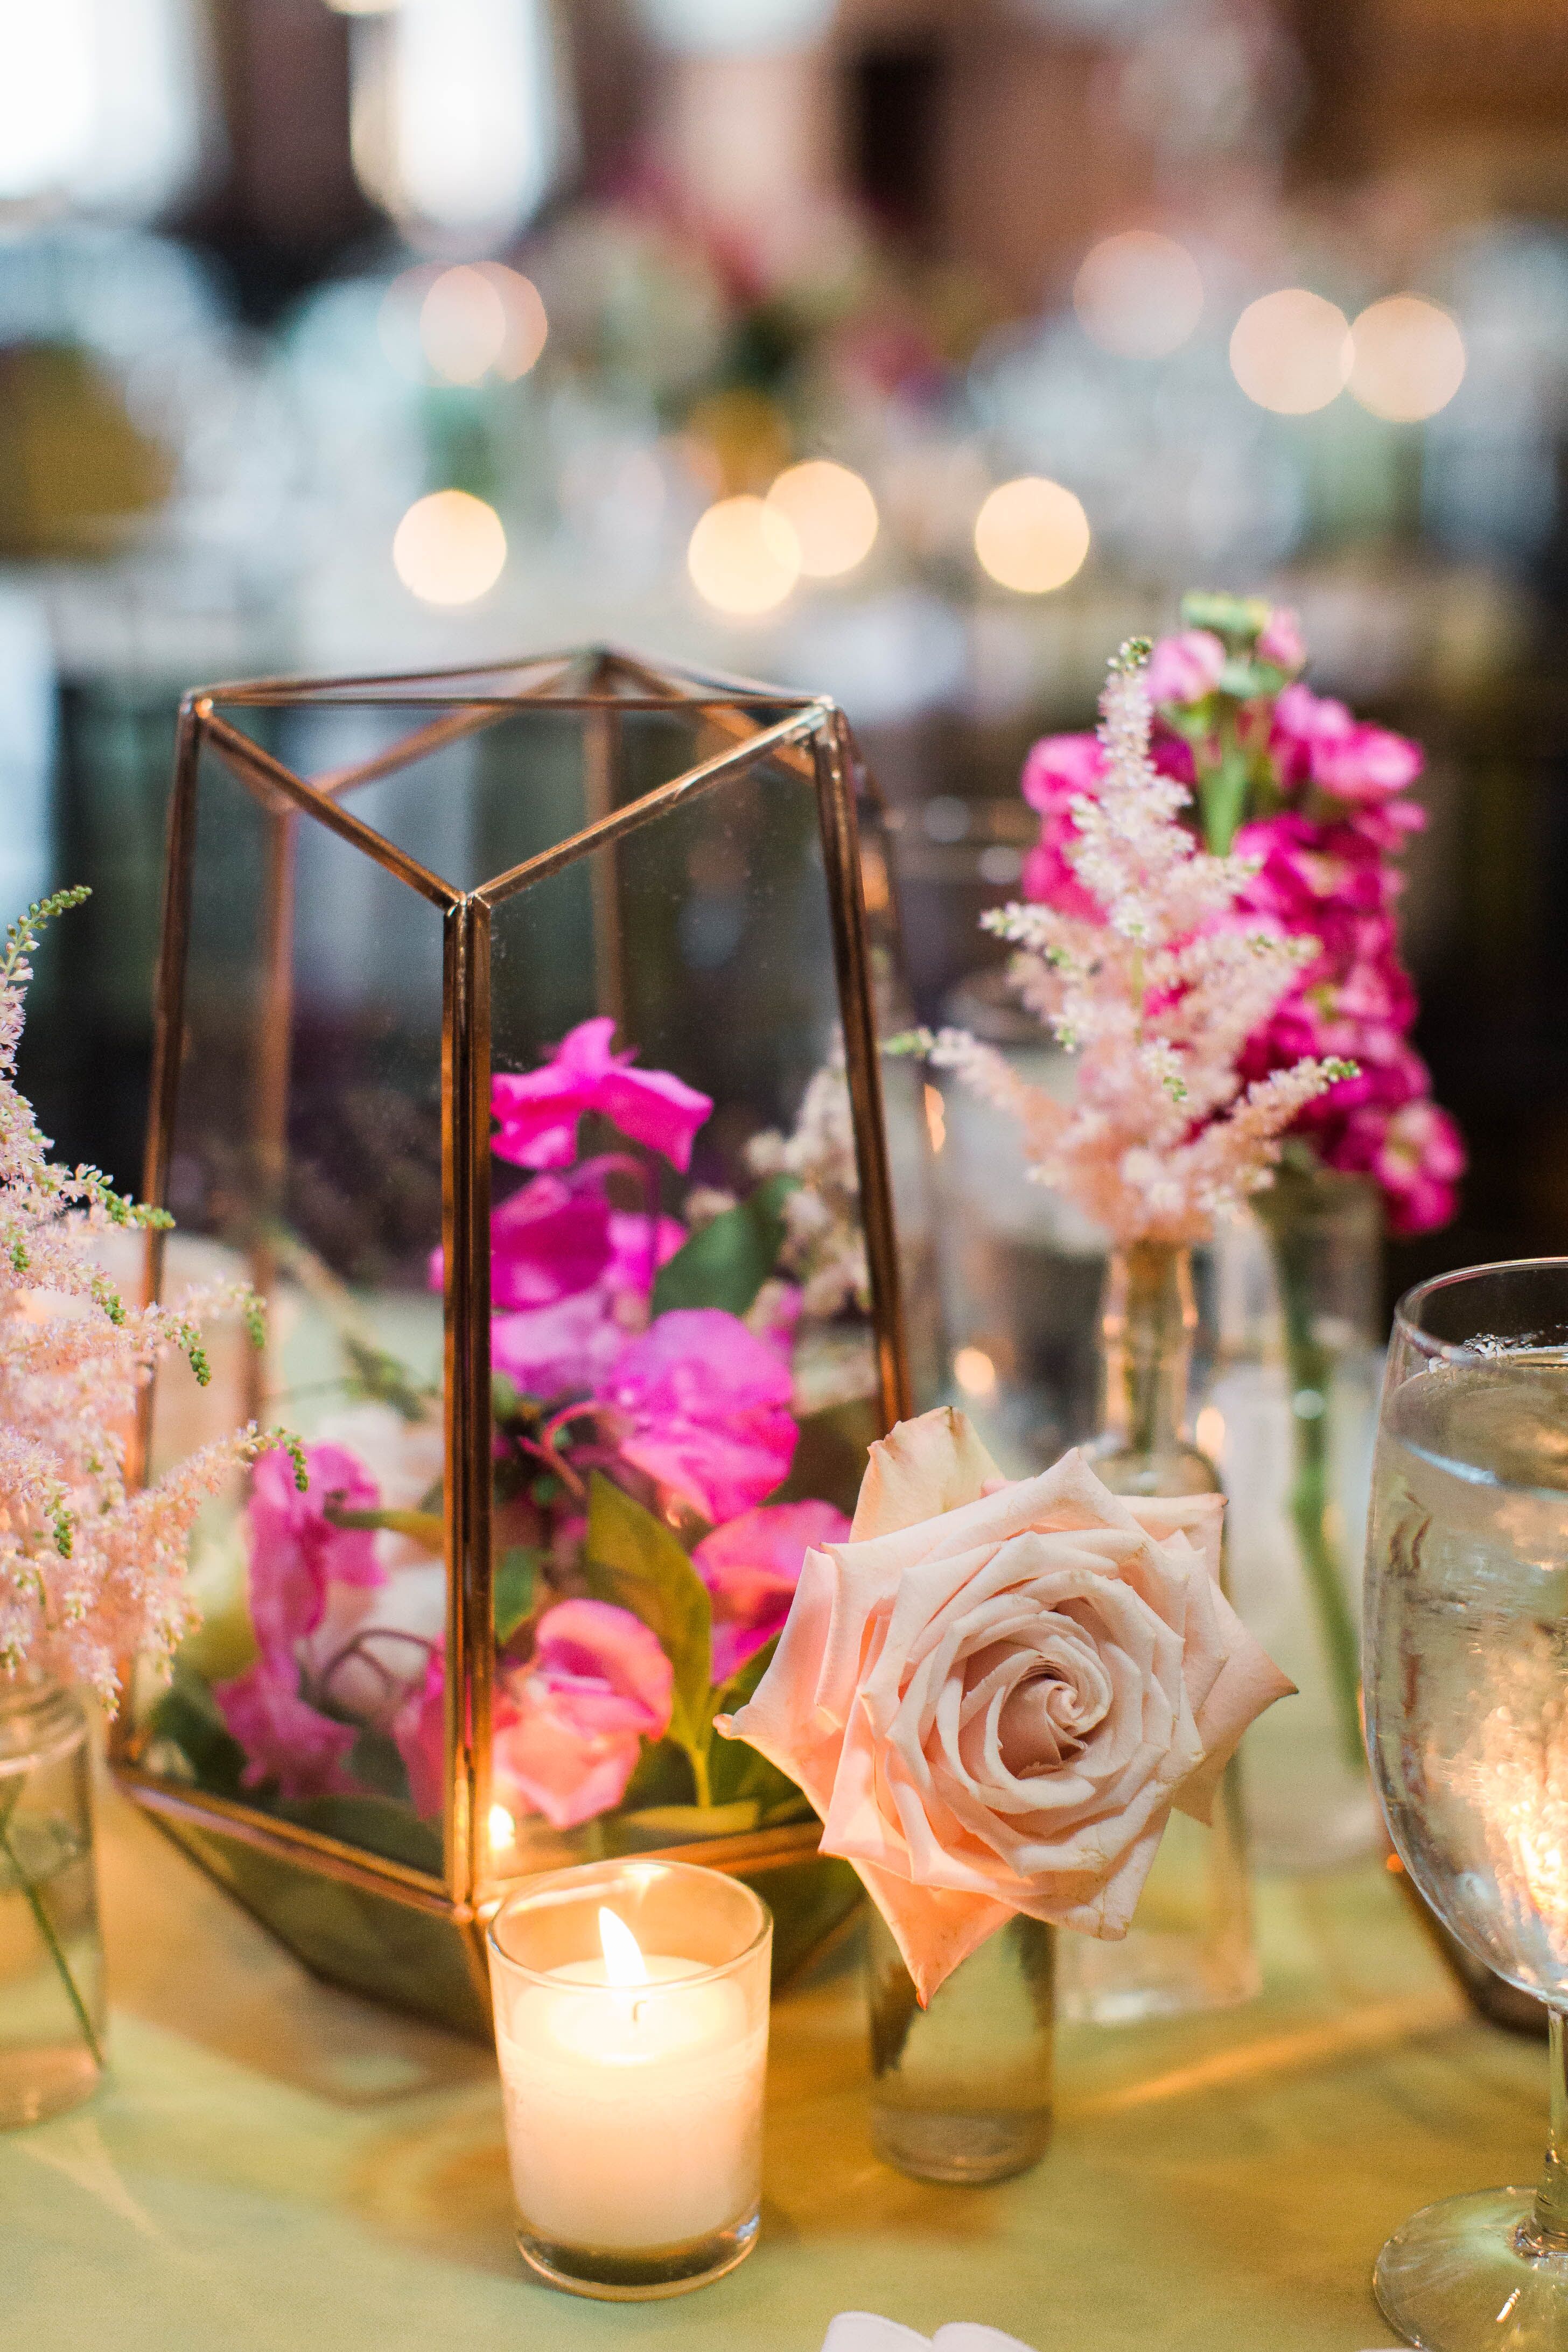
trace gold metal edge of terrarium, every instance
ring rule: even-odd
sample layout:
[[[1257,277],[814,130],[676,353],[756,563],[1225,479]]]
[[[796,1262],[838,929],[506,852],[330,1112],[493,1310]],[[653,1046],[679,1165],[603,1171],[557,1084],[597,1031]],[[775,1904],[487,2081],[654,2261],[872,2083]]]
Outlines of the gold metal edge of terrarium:
[[[530,885],[545,879],[597,849],[616,844],[688,799],[698,796],[774,753],[779,747],[812,733],[828,717],[828,705],[815,705],[772,728],[762,730],[742,744],[663,783],[637,801],[584,827],[566,840],[489,880],[472,894],[480,903],[492,908]]]
[[[427,724],[371,758],[333,770],[324,771],[307,779],[313,791],[331,800],[390,775],[456,741],[501,722],[513,705],[510,703],[469,705]]]
[[[464,895],[374,829],[320,793],[309,782],[215,714],[207,714],[203,722],[205,735],[225,763],[234,769],[250,769],[254,779],[334,832],[398,879],[444,910],[458,903]]]
[[[333,677],[273,675],[258,678],[224,681],[192,689],[192,694],[205,700],[246,704],[303,700],[332,701],[340,688],[393,687],[407,683],[437,683],[552,667],[559,675],[582,659],[583,648],[567,648],[510,659],[437,667],[410,672],[382,672]]]
[[[468,1906],[453,1897],[442,1877],[349,1844],[327,1832],[283,1820],[205,1790],[186,1790],[129,1764],[117,1762],[111,1767],[114,1782],[143,1809],[228,1836],[283,1861],[308,1862],[332,1878],[441,1916],[465,1916]]]

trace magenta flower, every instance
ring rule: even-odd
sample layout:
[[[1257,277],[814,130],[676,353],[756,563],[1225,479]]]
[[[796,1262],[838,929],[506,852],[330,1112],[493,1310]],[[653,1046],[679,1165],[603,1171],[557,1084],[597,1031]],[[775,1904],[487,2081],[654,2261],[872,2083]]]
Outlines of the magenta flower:
[[[444,1813],[446,1780],[446,1679],[444,1654],[437,1650],[429,1655],[421,1681],[409,1693],[391,1724],[392,1736],[407,1773],[412,1804],[422,1819],[439,1818]]]
[[[1346,803],[1376,804],[1405,790],[1421,772],[1424,759],[1418,745],[1388,730],[1356,720],[1344,703],[1317,696],[1299,681],[1282,688],[1274,705],[1271,747],[1284,783],[1290,787],[1308,781]]]
[[[1192,629],[1156,641],[1144,675],[1145,690],[1153,704],[1189,704],[1203,699],[1217,685],[1226,659],[1223,640],[1208,630]]]
[[[680,1171],[689,1169],[693,1138],[712,1111],[712,1100],[669,1073],[637,1069],[634,1049],[616,1055],[611,1049],[615,1021],[600,1016],[572,1029],[543,1066],[521,1076],[502,1075],[492,1078],[491,1107],[500,1127],[491,1147],[503,1160],[537,1170],[568,1167],[576,1155],[578,1120],[587,1111],[604,1114],[632,1139],[658,1150]]]
[[[1372,1174],[1384,1192],[1389,1230],[1395,1236],[1407,1236],[1435,1229],[1450,1220],[1458,1206],[1457,1183],[1465,1171],[1468,1158],[1458,1129],[1450,1116],[1431,1101],[1424,1090],[1391,1112],[1376,1102],[1352,1113],[1331,1162],[1337,1167]]]
[[[754,1508],[713,1531],[698,1545],[691,1557],[712,1601],[712,1673],[715,1683],[722,1683],[781,1630],[793,1600],[806,1551],[849,1538],[850,1521],[831,1504],[817,1499]]]
[[[354,1784],[343,1767],[358,1736],[357,1727],[329,1718],[299,1696],[299,1666],[289,1653],[267,1651],[243,1675],[215,1685],[213,1694],[230,1735],[247,1753],[240,1782],[248,1789],[275,1780],[279,1796],[291,1801],[352,1789]]]
[[[1105,771],[1105,752],[1094,734],[1048,736],[1037,741],[1026,757],[1021,784],[1024,798],[1042,815],[1040,842],[1026,857],[1021,886],[1026,898],[1089,921],[1099,920],[1100,909],[1091,894],[1083,887],[1067,853],[1078,835],[1071,807],[1076,797],[1093,795]]]
[[[1258,637],[1256,650],[1259,659],[1292,675],[1303,667],[1307,658],[1307,650],[1297,614],[1289,608],[1276,607]]]
[[[652,1633],[627,1610],[592,1599],[575,1599],[558,1603],[539,1620],[530,1665],[509,1675],[499,1698],[492,1755],[495,1795],[517,1812],[539,1812],[558,1831],[574,1827],[619,1804],[645,1740],[658,1740],[668,1727],[673,1704],[673,1668]]]
[[[777,1349],[753,1335],[740,1319],[720,1309],[676,1309],[659,1317],[647,1331],[626,1346],[596,1395],[618,1423],[620,1451],[626,1459],[690,1504],[715,1526],[729,1521],[761,1501],[788,1475],[799,1433],[790,1408],[792,1374]]]
[[[260,1456],[253,1473],[249,1513],[249,1605],[258,1643],[263,1654],[292,1654],[294,1643],[315,1630],[323,1614],[330,1582],[374,1587],[385,1580],[375,1556],[374,1531],[336,1527],[326,1516],[329,1506],[357,1511],[378,1507],[380,1490],[361,1461],[345,1448],[331,1443],[304,1447],[309,1483],[304,1493],[296,1488],[293,1461],[280,1449]]]
[[[495,1308],[525,1310],[549,1306],[590,1288],[605,1270],[611,1257],[610,1213],[601,1164],[591,1160],[565,1176],[539,1174],[496,1210],[491,1216],[491,1298]]]

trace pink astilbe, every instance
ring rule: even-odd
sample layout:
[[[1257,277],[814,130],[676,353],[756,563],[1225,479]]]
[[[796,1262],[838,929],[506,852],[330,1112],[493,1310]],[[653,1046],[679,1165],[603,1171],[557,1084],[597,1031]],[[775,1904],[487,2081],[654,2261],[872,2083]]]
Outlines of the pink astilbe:
[[[1065,856],[1092,916],[1059,903],[1005,908],[987,925],[1020,949],[1011,975],[1026,1003],[1079,1059],[1074,1100],[1065,1104],[1022,1080],[999,1055],[961,1032],[944,1031],[932,1042],[932,1056],[1020,1119],[1031,1176],[1067,1193],[1121,1242],[1203,1238],[1215,1212],[1269,1182],[1280,1137],[1307,1103],[1348,1072],[1342,1061],[1307,1056],[1244,1087],[1237,1062],[1247,1040],[1268,1020],[1318,947],[1244,908],[1254,867],[1244,858],[1205,853],[1180,819],[1190,792],[1150,759],[1151,708],[1139,648],[1126,648],[1114,663],[1101,706],[1101,770],[1093,790],[1074,795]]]
[[[87,1683],[111,1704],[125,1664],[139,1653],[164,1662],[195,1620],[184,1585],[188,1536],[202,1499],[274,1441],[251,1427],[196,1453],[148,1489],[129,1489],[126,1454],[139,1397],[158,1358],[179,1349],[204,1382],[208,1373],[198,1334],[202,1318],[220,1310],[256,1313],[258,1304],[242,1286],[215,1286],[190,1297],[180,1309],[127,1306],[94,1257],[96,1238],[109,1229],[169,1222],[116,1193],[96,1169],[58,1167],[14,1076],[30,961],[42,923],[88,894],[71,890],[34,907],[7,931],[0,969],[0,1675]]]

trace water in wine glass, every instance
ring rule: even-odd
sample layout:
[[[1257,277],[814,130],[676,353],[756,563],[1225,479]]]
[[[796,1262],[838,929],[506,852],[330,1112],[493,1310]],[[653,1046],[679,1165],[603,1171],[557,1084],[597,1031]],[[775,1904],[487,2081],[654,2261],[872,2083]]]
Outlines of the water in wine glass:
[[[1478,1362],[1440,1364],[1409,1377],[1385,1402],[1371,1530],[1369,1653],[1375,1681],[1368,1695],[1376,1769],[1395,1842],[1425,1894],[1463,1942],[1509,1980],[1557,2003],[1568,1997],[1568,1351],[1513,1349],[1489,1357],[1482,1341]]]

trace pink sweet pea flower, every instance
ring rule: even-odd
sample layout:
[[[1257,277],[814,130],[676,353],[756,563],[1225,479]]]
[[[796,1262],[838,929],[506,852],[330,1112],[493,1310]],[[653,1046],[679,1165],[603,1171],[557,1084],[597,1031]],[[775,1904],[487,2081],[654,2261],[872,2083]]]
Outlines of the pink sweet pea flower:
[[[620,1802],[645,1739],[658,1740],[668,1727],[673,1704],[673,1668],[652,1633],[629,1611],[591,1599],[573,1599],[557,1604],[538,1621],[532,1661],[509,1676],[498,1700],[492,1765],[497,1797],[517,1812],[539,1812],[557,1830],[570,1829],[611,1809]]]
[[[610,1048],[616,1022],[604,1016],[583,1023],[570,1032],[543,1066],[521,1076],[502,1075],[492,1078],[492,1110],[500,1126],[491,1148],[501,1160],[535,1170],[569,1167],[576,1154],[578,1120],[586,1112],[599,1112],[611,1119],[626,1136],[662,1153],[680,1171],[689,1169],[693,1138],[712,1111],[712,1100],[669,1073],[637,1069],[634,1049],[616,1055]]]
[[[697,1546],[691,1557],[712,1601],[712,1672],[714,1683],[722,1683],[782,1629],[798,1582],[806,1550],[848,1538],[851,1522],[832,1505],[817,1499],[754,1508],[716,1530]]]
[[[1256,650],[1259,659],[1292,675],[1303,668],[1307,658],[1307,650],[1297,614],[1290,608],[1276,607],[1258,637]]]
[[[1152,704],[1189,704],[1204,699],[1217,685],[1226,659],[1223,641],[1212,632],[1196,628],[1159,639],[1154,645],[1144,676],[1145,688]]]
[[[551,1305],[590,1288],[605,1270],[611,1257],[610,1213],[600,1170],[592,1161],[565,1177],[541,1173],[494,1211],[491,1219],[491,1299],[495,1308],[525,1310]]]
[[[249,1604],[258,1643],[264,1654],[288,1652],[321,1622],[331,1582],[374,1587],[385,1580],[375,1557],[374,1530],[338,1528],[326,1516],[328,1505],[356,1511],[378,1507],[379,1488],[356,1455],[330,1442],[303,1448],[310,1483],[304,1492],[297,1490],[293,1462],[280,1448],[261,1455],[253,1471],[249,1513]]]
[[[392,1736],[408,1775],[411,1799],[416,1811],[424,1819],[440,1818],[444,1811],[446,1779],[446,1679],[444,1654],[437,1650],[430,1654],[421,1682],[409,1693],[391,1725]]]
[[[213,1694],[231,1737],[245,1749],[247,1759],[240,1776],[242,1785],[249,1789],[275,1780],[280,1797],[292,1801],[351,1790],[354,1784],[343,1767],[358,1736],[357,1726],[342,1724],[319,1712],[299,1695],[299,1665],[287,1652],[268,1652],[240,1677],[215,1685]]]
[[[715,1526],[728,1521],[763,1499],[788,1475],[799,1433],[790,1409],[792,1373],[779,1352],[723,1310],[706,1308],[667,1312],[626,1348],[596,1396],[616,1417],[622,1455],[692,1506]]]

